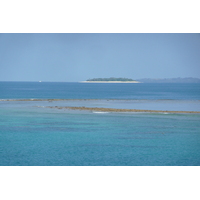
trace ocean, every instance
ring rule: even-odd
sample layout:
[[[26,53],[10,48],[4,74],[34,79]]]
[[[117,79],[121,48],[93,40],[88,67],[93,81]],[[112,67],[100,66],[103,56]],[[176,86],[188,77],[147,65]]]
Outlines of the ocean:
[[[200,111],[200,84],[196,83],[181,84],[175,83],[161,83],[157,84],[137,83],[95,83],[41,82],[0,82],[0,165],[5,166],[200,166],[200,114],[196,113],[169,113],[166,111]],[[101,112],[81,110],[59,109],[55,106],[76,106],[125,109],[161,110],[161,113],[147,112]]]

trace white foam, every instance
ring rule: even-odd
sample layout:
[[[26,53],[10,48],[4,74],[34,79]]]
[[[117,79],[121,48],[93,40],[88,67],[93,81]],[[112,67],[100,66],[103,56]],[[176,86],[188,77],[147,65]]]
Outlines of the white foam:
[[[93,113],[101,114],[110,113],[108,112],[102,112],[98,111],[100,112],[96,111],[93,111]]]

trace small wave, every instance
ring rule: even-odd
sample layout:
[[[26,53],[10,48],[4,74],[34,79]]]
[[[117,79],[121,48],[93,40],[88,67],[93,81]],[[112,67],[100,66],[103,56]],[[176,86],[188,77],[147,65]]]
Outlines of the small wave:
[[[92,113],[101,114],[110,113],[108,112],[102,112],[98,111],[100,112],[96,111],[92,111],[94,112]]]

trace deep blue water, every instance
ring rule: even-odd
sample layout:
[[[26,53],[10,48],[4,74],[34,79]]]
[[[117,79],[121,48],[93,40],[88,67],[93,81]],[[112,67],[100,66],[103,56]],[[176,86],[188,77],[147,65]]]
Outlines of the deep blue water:
[[[31,98],[84,99],[101,99],[92,101],[46,102],[34,102],[0,101],[0,165],[7,166],[94,166],[188,166],[200,165],[200,114],[177,114],[155,113],[97,113],[82,111],[75,111],[54,109],[46,108],[46,105],[69,104],[79,104],[84,102],[88,106],[94,106],[111,107],[113,105],[118,107],[143,106],[147,109],[160,103],[162,109],[170,103],[176,107],[182,103],[183,107],[195,104],[194,110],[199,107],[200,94],[199,89],[200,84],[94,84],[72,83],[46,83],[0,82],[0,99],[27,99]],[[107,101],[106,99],[117,99],[121,101],[113,100]],[[127,98],[132,101],[126,101]]]
[[[43,98],[62,99],[152,99],[163,99],[196,100],[200,100],[200,83],[181,84],[175,83],[151,84],[147,83],[137,84],[117,84],[87,83],[77,83],[43,82],[0,82],[0,99],[21,99],[38,98],[45,99]]]

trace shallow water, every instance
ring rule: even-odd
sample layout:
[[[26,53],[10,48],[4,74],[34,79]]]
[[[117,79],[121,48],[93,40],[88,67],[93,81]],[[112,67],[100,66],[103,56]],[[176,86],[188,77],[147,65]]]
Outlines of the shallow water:
[[[81,166],[96,165],[117,166],[122,165],[137,166],[184,165],[200,165],[200,115],[196,114],[166,114],[120,113],[98,113],[58,110],[43,108],[10,108],[8,109],[0,108],[0,133],[1,137],[0,144],[0,165],[32,165],[45,166],[54,165],[58,166],[61,165],[68,166],[72,165]]]
[[[100,100],[63,100],[57,101],[59,100],[53,101],[55,100],[47,101],[49,100],[41,101],[5,101],[0,100],[0,107],[40,107],[55,106],[59,106],[63,107],[67,106],[71,107],[76,106],[74,107],[79,107],[83,106],[88,107],[112,108],[121,109],[139,109],[148,110],[179,111],[200,111],[200,100],[104,100],[98,99]]]

